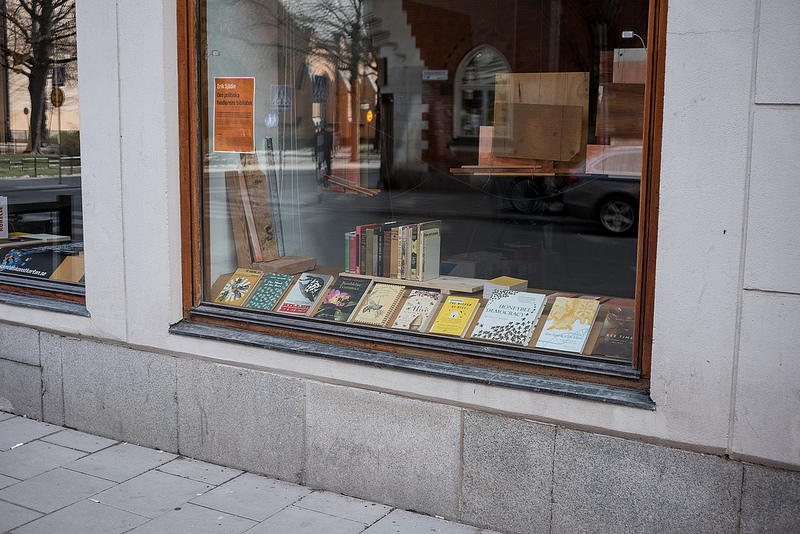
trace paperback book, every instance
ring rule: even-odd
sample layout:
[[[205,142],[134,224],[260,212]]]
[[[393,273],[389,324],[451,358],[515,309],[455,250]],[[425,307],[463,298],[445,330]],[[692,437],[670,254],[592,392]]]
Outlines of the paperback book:
[[[480,301],[478,298],[464,297],[455,297],[451,296],[444,301],[440,310],[429,332],[433,333],[451,335],[463,337],[466,333],[469,326],[480,305]]]
[[[322,298],[325,291],[330,285],[333,279],[332,275],[306,273],[302,273],[279,306],[276,311],[284,313],[299,315],[308,315],[313,308]]]
[[[314,312],[313,317],[318,318],[339,321],[349,321],[361,304],[373,283],[372,279],[343,276],[339,276],[323,297],[318,309]]]
[[[544,327],[535,347],[577,353],[581,353],[584,348],[599,308],[599,303],[595,300],[561,297],[557,297],[549,313]]]
[[[291,275],[275,273],[267,273],[261,282],[244,304],[245,308],[264,310],[272,310],[292,281],[294,277]]]
[[[383,283],[375,283],[353,320],[354,322],[379,326],[386,326],[386,324],[391,317],[403,295],[405,290],[405,286]]]
[[[502,276],[484,282],[483,298],[489,299],[495,290],[504,290],[525,291],[529,285],[527,280],[515,278],[507,276]]]
[[[409,296],[404,303],[391,327],[392,328],[424,332],[429,324],[434,312],[440,301],[441,297],[441,293],[437,291],[415,289],[410,292]]]
[[[498,289],[493,292],[486,305],[472,333],[471,338],[528,346],[539,318],[546,302],[546,295],[540,294]]]
[[[633,308],[610,307],[608,311],[592,354],[631,362],[632,356],[634,321],[634,312]]]
[[[241,268],[236,270],[218,295],[214,302],[235,306],[241,306],[251,294],[255,287],[264,275],[263,271]]]

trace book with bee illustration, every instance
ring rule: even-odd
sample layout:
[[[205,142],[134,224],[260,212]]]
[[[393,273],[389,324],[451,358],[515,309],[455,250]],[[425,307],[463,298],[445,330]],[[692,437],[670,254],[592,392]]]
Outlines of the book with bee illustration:
[[[546,295],[506,289],[494,289],[473,331],[471,338],[508,343],[524,346],[528,346],[547,299]]]
[[[386,326],[387,323],[404,294],[405,286],[383,283],[376,283],[359,309],[352,322],[380,326]]]
[[[298,315],[308,315],[313,308],[322,297],[325,291],[330,286],[334,276],[321,274],[314,274],[306,272],[301,274],[297,281],[275,311]]]
[[[234,306],[241,306],[247,299],[263,276],[263,271],[240,268],[235,271],[217,297],[213,302]]]
[[[324,296],[318,308],[313,314],[314,318],[324,319],[347,322],[351,320],[353,315],[359,308],[373,283],[372,279],[344,276],[339,276]]]
[[[430,321],[441,299],[441,292],[432,290],[413,289],[400,310],[391,328],[423,332],[425,332]]]

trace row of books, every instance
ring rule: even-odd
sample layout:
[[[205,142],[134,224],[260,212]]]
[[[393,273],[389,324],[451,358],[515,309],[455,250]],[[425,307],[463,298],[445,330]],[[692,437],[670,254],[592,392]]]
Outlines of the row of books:
[[[352,231],[345,233],[345,269],[347,273],[414,281],[426,281],[439,277],[440,267],[441,233],[442,225],[440,219],[422,222],[405,224],[392,221],[359,225]]]
[[[548,295],[510,289],[495,289],[481,310],[481,299],[467,296],[444,296],[437,290],[416,289],[399,284],[376,282],[370,278],[304,273],[298,277],[239,268],[228,281],[214,302],[330,320],[356,323],[525,346],[529,346],[548,299]],[[535,345],[539,348],[575,353],[583,352],[600,306],[598,299],[551,296],[552,305]],[[609,308],[598,343],[607,343],[611,351],[608,356],[621,359],[628,357],[633,324],[632,309]]]

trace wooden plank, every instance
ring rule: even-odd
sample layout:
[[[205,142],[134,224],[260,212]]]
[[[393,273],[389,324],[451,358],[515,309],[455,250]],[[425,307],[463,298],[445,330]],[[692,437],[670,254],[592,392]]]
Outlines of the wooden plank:
[[[240,187],[240,177],[238,171],[226,171],[225,176],[228,205],[234,240],[237,258],[237,265],[241,268],[251,268],[251,261],[250,246],[243,202]]]
[[[253,263],[253,268],[258,269],[267,273],[292,274],[296,274],[316,269],[317,259],[312,257],[286,256],[270,261]]]
[[[623,83],[644,84],[646,77],[647,58],[646,49],[642,48],[623,48],[614,50],[613,69],[613,75],[612,79],[613,83]]]
[[[270,198],[265,175],[260,169],[257,156],[253,153],[241,153],[240,157],[243,169],[242,173],[245,181],[255,225],[255,231],[262,256],[265,261],[279,258],[278,246],[273,226],[270,205]]]
[[[576,106],[581,108],[579,141],[580,149],[576,155],[564,163],[576,168],[585,162],[586,151],[585,147],[588,137],[589,87],[589,72],[569,72],[567,73],[513,73],[497,74],[496,79],[495,124],[495,136],[500,138],[500,127],[511,127],[510,116],[511,110],[507,104],[536,104],[546,106]],[[505,155],[494,151],[499,155]]]
[[[505,115],[507,121],[506,125],[496,127],[497,136],[493,139],[493,152],[501,156],[569,162],[581,153],[582,147],[582,120],[583,108],[579,106],[540,104],[508,103]]]
[[[498,156],[494,154],[493,146],[494,140],[494,126],[480,126],[478,166],[498,166],[527,167],[536,169],[534,172],[545,172],[552,171],[553,165],[553,161],[527,158]]]
[[[643,134],[644,106],[644,84],[613,84],[602,84],[598,97],[597,116],[595,132],[597,136],[610,136],[631,137],[641,139]]]
[[[67,282],[78,283],[85,274],[84,259],[83,254],[65,257],[49,278],[51,280],[55,280]]]

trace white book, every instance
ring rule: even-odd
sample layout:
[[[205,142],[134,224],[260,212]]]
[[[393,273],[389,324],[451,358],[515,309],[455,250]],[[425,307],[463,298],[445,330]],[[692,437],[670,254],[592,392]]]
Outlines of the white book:
[[[509,343],[524,346],[528,346],[547,299],[546,295],[540,294],[498,289],[493,292],[486,305],[472,333],[470,338]]]

